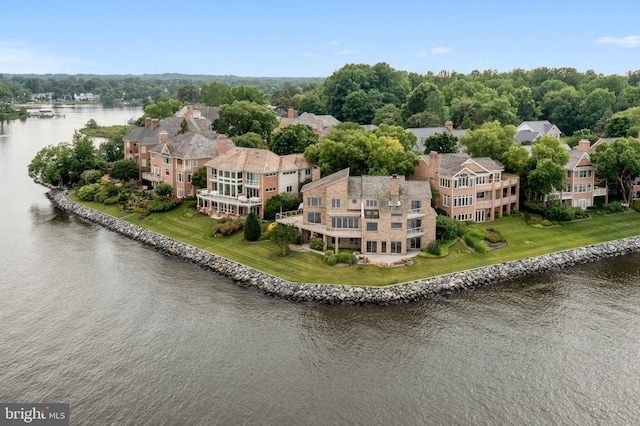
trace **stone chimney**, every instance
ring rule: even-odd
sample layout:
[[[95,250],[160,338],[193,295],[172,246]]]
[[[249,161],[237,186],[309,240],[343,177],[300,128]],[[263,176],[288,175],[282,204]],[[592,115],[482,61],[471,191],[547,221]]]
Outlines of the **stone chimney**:
[[[312,181],[316,181],[320,179],[321,177],[321,173],[320,168],[316,165],[314,165],[312,169]]]
[[[226,153],[227,152],[228,144],[228,137],[225,135],[218,135],[217,140],[216,138],[217,144],[217,156],[222,155]]]
[[[395,174],[391,175],[389,190],[390,196],[399,196],[400,194],[400,181],[399,177]]]
[[[446,121],[444,124],[444,125],[448,130],[451,133],[453,133],[453,125],[452,121]]]
[[[294,118],[294,110],[293,108],[289,108],[287,114],[287,118],[292,119]]]
[[[159,144],[167,142],[169,138],[168,134],[169,133],[163,130],[164,131],[160,131],[158,136]]]
[[[578,143],[573,149],[574,150],[584,152],[589,152],[591,144],[589,140],[585,139],[581,139]]]
[[[147,117],[146,119],[145,117],[145,128],[146,128],[150,127],[152,120],[152,119]]]
[[[155,130],[159,125],[159,119],[152,119],[151,122],[151,130]]]
[[[437,152],[435,151],[431,151],[428,156],[428,160],[429,162],[428,167],[428,171],[427,173],[428,177],[436,177],[439,169],[439,157]]]

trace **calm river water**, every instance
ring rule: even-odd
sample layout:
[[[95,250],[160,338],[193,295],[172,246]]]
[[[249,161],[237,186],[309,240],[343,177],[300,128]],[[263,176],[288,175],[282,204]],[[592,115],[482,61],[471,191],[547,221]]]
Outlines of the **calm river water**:
[[[0,175],[2,202],[0,217],[0,402],[70,402],[71,424],[86,425],[506,425],[526,424],[625,425],[640,423],[640,256],[628,256],[427,302],[393,307],[338,307],[291,303],[235,286],[231,282],[58,211],[44,196],[46,189],[30,182],[26,167],[39,148],[71,139],[72,133],[93,117],[99,125],[122,124],[139,110],[79,107],[59,109],[66,117],[4,122],[0,128]]]

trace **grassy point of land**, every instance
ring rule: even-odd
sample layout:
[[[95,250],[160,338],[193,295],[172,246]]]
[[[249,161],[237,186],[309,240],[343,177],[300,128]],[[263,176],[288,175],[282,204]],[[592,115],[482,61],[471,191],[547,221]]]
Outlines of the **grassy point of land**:
[[[102,204],[81,202],[78,198],[71,196],[72,200],[121,219],[240,263],[293,282],[342,284],[382,286],[445,274],[580,247],[622,238],[640,235],[640,214],[633,212],[603,216],[590,211],[592,218],[563,224],[559,226],[542,229],[527,226],[524,218],[518,215],[500,218],[493,222],[473,224],[480,229],[495,228],[506,238],[508,246],[482,254],[471,252],[459,242],[450,247],[448,256],[440,258],[429,258],[415,257],[414,265],[406,267],[384,268],[368,265],[357,265],[346,267],[333,267],[326,264],[321,256],[314,253],[292,251],[288,257],[280,258],[281,248],[268,241],[253,243],[245,242],[241,233],[231,237],[211,237],[212,231],[216,221],[195,211],[193,202],[185,202],[172,211],[145,216],[135,213],[121,213],[117,206],[106,206]]]

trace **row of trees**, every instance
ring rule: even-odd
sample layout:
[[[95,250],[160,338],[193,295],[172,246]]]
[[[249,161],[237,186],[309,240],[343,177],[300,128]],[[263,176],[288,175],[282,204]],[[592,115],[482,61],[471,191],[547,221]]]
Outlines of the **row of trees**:
[[[95,147],[91,138],[76,131],[72,138],[72,142],[62,142],[56,145],[50,145],[41,149],[32,160],[28,166],[28,175],[37,183],[62,187],[74,187],[93,183],[100,179],[109,164],[111,177],[125,181],[137,179],[139,175],[139,166],[133,161],[123,159],[123,150],[122,133],[112,135],[109,139],[101,143],[98,148]]]

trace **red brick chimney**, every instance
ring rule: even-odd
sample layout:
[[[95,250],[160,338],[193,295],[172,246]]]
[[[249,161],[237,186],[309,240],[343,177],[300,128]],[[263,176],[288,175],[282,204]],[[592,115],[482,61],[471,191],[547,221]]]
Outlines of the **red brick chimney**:
[[[287,118],[292,119],[294,118],[294,109],[292,108],[290,108],[288,109]]]
[[[146,128],[150,127],[152,120],[152,119],[147,117],[146,119],[145,117],[145,128]]]
[[[446,121],[444,124],[444,125],[448,130],[451,134],[453,131],[453,125],[452,121]]]
[[[159,144],[167,142],[169,138],[168,136],[168,132],[164,131],[160,131],[158,136]]]
[[[151,130],[155,130],[159,125],[159,119],[152,119],[151,124]]]
[[[579,139],[578,145],[573,148],[573,150],[584,152],[589,152],[591,144],[589,140],[585,139],[581,139],[580,141]]]
[[[228,137],[225,135],[218,135],[217,140],[216,138],[217,144],[217,156],[222,155],[226,153],[227,152],[228,144]]]

